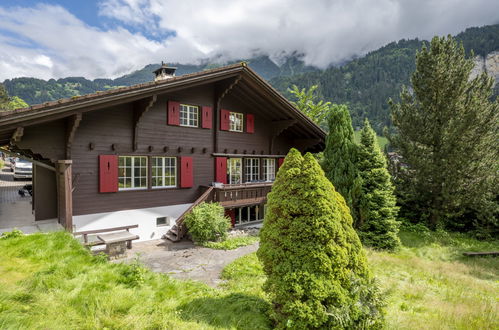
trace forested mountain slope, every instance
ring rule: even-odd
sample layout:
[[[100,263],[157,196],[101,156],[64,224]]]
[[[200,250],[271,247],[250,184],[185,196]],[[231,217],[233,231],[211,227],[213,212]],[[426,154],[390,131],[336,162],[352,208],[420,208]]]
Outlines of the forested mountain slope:
[[[319,85],[318,91],[324,99],[337,103],[348,103],[351,113],[354,127],[361,126],[363,119],[368,117],[377,132],[381,132],[384,126],[390,126],[390,118],[387,100],[390,98],[397,99],[402,85],[409,85],[410,76],[415,68],[415,52],[422,47],[424,41],[415,39],[413,40],[401,40],[397,42],[393,42],[360,58],[354,60],[340,67],[331,67],[323,71],[307,73],[286,77],[273,78],[270,82],[280,91],[288,97],[292,96],[286,89],[294,84],[300,87],[309,87],[313,85]],[[494,51],[499,50],[499,24],[477,28],[470,28],[455,37],[462,42],[467,52],[470,55],[472,49],[480,58],[475,59],[479,67],[484,59],[489,59],[489,74],[498,78],[499,68],[499,53]],[[499,94],[499,84],[495,85],[495,95]]]

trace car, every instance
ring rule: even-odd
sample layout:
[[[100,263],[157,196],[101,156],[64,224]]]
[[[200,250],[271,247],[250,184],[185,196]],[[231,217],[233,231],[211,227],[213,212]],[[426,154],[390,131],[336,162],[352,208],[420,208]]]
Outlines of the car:
[[[21,179],[31,179],[32,177],[32,163],[26,160],[17,158],[14,164],[14,180]]]
[[[17,157],[8,157],[8,165],[7,165],[10,169],[11,172],[14,172],[15,163],[17,159]]]

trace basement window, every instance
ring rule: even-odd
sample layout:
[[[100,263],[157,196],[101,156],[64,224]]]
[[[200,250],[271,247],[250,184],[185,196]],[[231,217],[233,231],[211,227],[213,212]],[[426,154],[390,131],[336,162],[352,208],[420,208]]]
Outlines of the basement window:
[[[166,226],[168,225],[167,217],[158,217],[156,220],[156,225],[157,227]]]

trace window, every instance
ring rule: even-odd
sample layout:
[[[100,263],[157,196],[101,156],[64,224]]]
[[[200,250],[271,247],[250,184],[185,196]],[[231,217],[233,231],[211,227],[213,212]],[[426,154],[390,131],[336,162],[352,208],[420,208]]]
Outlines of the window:
[[[229,129],[230,131],[241,132],[243,131],[243,114],[241,113],[234,112],[230,112],[229,120],[230,126],[229,124]]]
[[[143,156],[119,156],[119,190],[136,189],[147,189],[147,157]]]
[[[177,176],[176,159],[175,157],[152,157],[152,188],[167,187],[175,187],[177,183],[176,180]]]
[[[259,176],[260,170],[259,172],[260,163],[258,158],[249,158],[245,159],[245,182],[254,182],[259,180]]]
[[[254,205],[252,206],[236,208],[235,211],[235,225],[239,225],[251,222],[258,221],[262,220],[261,211],[261,206],[259,205]]]
[[[197,106],[196,106],[181,104],[180,107],[180,126],[194,127],[198,127],[198,122],[199,110]]]
[[[238,184],[242,183],[242,159],[240,158],[229,158],[227,161],[227,183],[230,184]]]
[[[264,158],[263,161],[263,179],[266,181],[274,181],[275,179],[275,159],[271,158]]]
[[[159,217],[156,219],[156,223],[157,227],[163,226],[167,226],[168,225],[167,221],[167,217]]]

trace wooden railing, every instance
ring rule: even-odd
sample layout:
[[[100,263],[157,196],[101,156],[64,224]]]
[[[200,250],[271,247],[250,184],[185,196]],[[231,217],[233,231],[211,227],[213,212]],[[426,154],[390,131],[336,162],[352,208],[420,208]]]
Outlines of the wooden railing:
[[[271,190],[273,182],[267,182],[263,183],[252,183],[233,185],[225,185],[219,188],[215,188],[214,202],[218,202],[225,207],[233,207],[255,203],[260,203],[266,200],[267,195]]]

